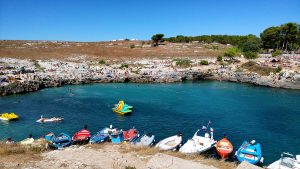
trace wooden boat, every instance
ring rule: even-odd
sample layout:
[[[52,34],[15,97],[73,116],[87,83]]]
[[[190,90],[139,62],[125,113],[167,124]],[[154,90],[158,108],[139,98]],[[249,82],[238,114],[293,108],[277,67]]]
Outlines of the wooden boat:
[[[278,160],[270,164],[267,168],[268,169],[300,169],[300,155],[296,155],[296,157],[293,155],[289,153],[285,153],[285,152],[281,154],[281,158]]]
[[[207,128],[203,129],[205,132],[204,136],[198,136],[199,129],[197,130],[191,140],[190,138],[180,149],[179,152],[187,154],[194,153],[201,153],[206,151],[210,149],[214,146],[216,142],[213,138],[213,130],[214,129],[210,128],[210,135],[208,132]]]
[[[224,137],[224,138],[218,141],[215,146],[216,148],[216,150],[217,154],[221,156],[222,159],[223,157],[223,159],[228,157],[233,151],[233,147],[231,143],[227,138],[228,137]]]
[[[90,139],[90,131],[86,130],[88,129],[84,129],[82,130],[81,130],[74,134],[74,137],[73,135],[72,140],[74,144],[79,144],[88,143]]]
[[[254,140],[253,140],[250,142],[244,141],[242,145],[240,147],[235,154],[238,160],[239,161],[241,162],[246,161],[252,164],[258,164],[260,161],[262,164],[263,160],[262,153],[260,144],[258,143]]]
[[[18,120],[19,118],[19,116],[12,112],[13,113],[6,113],[0,114],[0,120],[10,121],[14,120]]]
[[[124,140],[127,141],[131,141],[129,142],[133,141],[138,138],[139,134],[138,136],[138,131],[134,128],[131,129],[127,131],[123,131]]]
[[[157,143],[158,144],[154,147],[156,147],[162,150],[175,150],[179,148],[182,142],[182,134],[180,133],[177,135],[175,135],[167,138]]]
[[[134,145],[141,146],[152,146],[155,142],[155,135],[149,134],[145,134],[139,137],[134,141],[133,142]]]
[[[70,136],[68,134],[63,133],[59,134],[56,138],[54,138],[51,144],[48,145],[57,149],[62,149],[66,147],[71,145],[72,144],[72,140]]]

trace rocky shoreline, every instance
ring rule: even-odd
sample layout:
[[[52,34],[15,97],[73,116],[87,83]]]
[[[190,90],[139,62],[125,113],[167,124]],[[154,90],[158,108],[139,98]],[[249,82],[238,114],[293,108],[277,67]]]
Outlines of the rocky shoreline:
[[[0,96],[20,93],[24,93],[36,91],[44,88],[55,87],[66,85],[97,83],[122,83],[126,82],[139,83],[166,83],[181,82],[187,80],[212,80],[236,82],[248,83],[256,85],[271,87],[293,89],[300,89],[300,72],[297,68],[286,68],[277,73],[271,72],[267,75],[262,75],[256,72],[250,71],[246,69],[242,69],[242,65],[248,61],[242,58],[235,63],[224,65],[219,64],[215,59],[208,59],[209,65],[199,65],[200,60],[194,59],[189,66],[182,67],[177,65],[177,62],[171,59],[156,59],[149,60],[145,59],[123,62],[114,62],[102,64],[96,61],[84,61],[86,60],[67,61],[51,60],[47,61],[41,60],[37,61],[29,60],[23,60],[8,58],[0,58]],[[261,63],[258,59],[256,62]]]

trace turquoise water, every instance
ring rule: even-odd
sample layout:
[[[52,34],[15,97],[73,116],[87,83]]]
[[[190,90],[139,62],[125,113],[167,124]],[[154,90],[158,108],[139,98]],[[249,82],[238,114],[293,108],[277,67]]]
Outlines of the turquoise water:
[[[225,132],[236,148],[240,146],[244,140],[254,139],[261,143],[265,162],[269,163],[279,158],[282,151],[300,154],[300,91],[268,88],[243,84],[209,81],[192,82],[169,84],[135,84],[129,83],[80,85],[56,88],[51,88],[32,93],[0,97],[0,103],[1,111],[12,111],[22,116],[19,121],[6,123],[0,121],[0,140],[11,136],[15,140],[20,140],[24,138],[31,132],[35,138],[51,131],[56,133],[65,132],[71,135],[82,128],[86,123],[93,133],[111,123],[115,126],[126,129],[134,126],[142,132],[151,132],[157,136],[157,140],[176,134],[178,131],[182,131],[185,139],[190,138],[198,128],[207,124],[208,119],[212,121],[212,126],[215,130],[215,138],[220,139]],[[119,116],[110,110],[119,99],[123,99],[129,104],[134,106],[134,114],[127,116]],[[44,117],[62,116],[66,120],[62,123],[40,124],[35,122],[43,113]],[[68,87],[73,90],[74,96],[68,96]]]

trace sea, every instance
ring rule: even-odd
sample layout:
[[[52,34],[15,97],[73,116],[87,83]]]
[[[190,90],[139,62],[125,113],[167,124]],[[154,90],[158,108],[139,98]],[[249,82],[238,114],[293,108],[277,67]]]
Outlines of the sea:
[[[39,138],[51,131],[57,134],[63,132],[72,135],[87,125],[92,134],[111,124],[115,127],[125,130],[135,127],[141,133],[151,133],[155,135],[157,141],[181,132],[185,141],[192,137],[196,131],[209,123],[209,127],[214,128],[214,139],[219,140],[225,135],[233,143],[235,150],[245,141],[255,140],[261,144],[265,164],[268,164],[280,158],[281,152],[289,152],[295,154],[300,154],[300,91],[256,86],[249,84],[213,81],[188,81],[190,82],[159,84],[115,83],[99,84],[73,85],[55,88],[49,88],[26,94],[18,94],[0,97],[1,112],[14,112],[20,116],[19,120],[10,122],[0,121],[0,140],[4,140],[10,137],[15,141],[19,141],[32,134],[34,138]],[[123,116],[112,112],[112,108],[122,99],[128,104],[134,106],[132,115]],[[45,118],[56,117],[64,117],[64,122],[40,124],[36,122],[42,114]]]

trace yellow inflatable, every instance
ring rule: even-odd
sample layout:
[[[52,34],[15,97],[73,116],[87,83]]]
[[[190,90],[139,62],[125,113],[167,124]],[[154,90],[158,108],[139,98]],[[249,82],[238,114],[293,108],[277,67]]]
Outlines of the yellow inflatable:
[[[13,113],[6,113],[0,114],[0,119],[3,120],[10,121],[11,120],[15,120],[19,119],[19,116],[12,112]]]

